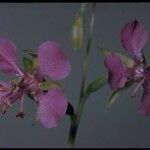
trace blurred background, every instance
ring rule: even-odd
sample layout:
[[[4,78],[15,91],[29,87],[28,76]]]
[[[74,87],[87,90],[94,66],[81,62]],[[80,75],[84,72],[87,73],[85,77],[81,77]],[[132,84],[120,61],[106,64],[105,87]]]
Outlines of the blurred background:
[[[21,64],[22,57],[24,54],[23,49],[32,49],[36,52],[39,45],[43,42],[49,40],[53,40],[62,43],[65,52],[70,58],[72,66],[72,73],[64,80],[60,82],[64,85],[66,95],[69,100],[74,106],[76,108],[78,100],[81,80],[81,75],[82,65],[86,44],[92,7],[91,3],[89,3],[86,12],[86,26],[85,42],[81,49],[81,53],[75,53],[71,42],[70,35],[71,28],[74,20],[75,15],[79,9],[81,3],[0,3],[0,38],[6,38],[10,39],[16,43]],[[103,89],[91,95],[86,104],[82,119],[79,128],[76,140],[76,147],[101,148],[130,148],[143,148],[150,147],[150,117],[143,117],[139,114],[138,109],[142,94],[142,91],[138,93],[137,97],[133,99],[129,96],[133,89],[133,87],[129,90],[123,93],[113,105],[109,109],[107,106],[108,98],[112,91],[110,90],[109,86],[105,86]],[[93,43],[91,53],[91,59],[90,68],[86,84],[88,84],[102,74],[107,72],[103,64],[104,58],[100,53],[98,47],[104,47],[129,56],[127,52],[123,48],[120,42],[120,31],[122,28],[128,21],[136,19],[144,24],[150,32],[150,3],[98,3],[96,7],[96,16]],[[49,148],[47,147],[62,148],[66,147],[70,124],[69,116],[64,117],[57,128],[47,129],[40,123],[38,123],[34,126],[32,126],[35,118],[36,110],[36,105],[31,100],[26,97],[24,109],[26,114],[24,119],[15,118],[19,108],[19,101],[4,115],[0,115],[0,147],[9,148]],[[0,73],[0,80],[4,80],[8,82],[16,77]],[[144,48],[145,57],[150,61],[149,53],[150,45],[150,40]]]

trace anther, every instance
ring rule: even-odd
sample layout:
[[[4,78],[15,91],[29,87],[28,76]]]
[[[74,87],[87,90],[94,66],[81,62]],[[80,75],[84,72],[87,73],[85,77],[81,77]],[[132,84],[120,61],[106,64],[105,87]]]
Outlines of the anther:
[[[16,115],[17,119],[18,117],[23,118],[24,118],[25,114],[24,112],[18,112]]]

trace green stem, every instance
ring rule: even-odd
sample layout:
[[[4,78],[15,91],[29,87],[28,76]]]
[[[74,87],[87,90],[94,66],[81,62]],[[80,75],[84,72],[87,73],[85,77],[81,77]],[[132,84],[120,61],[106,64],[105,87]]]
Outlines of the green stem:
[[[73,117],[72,115],[71,121],[71,125],[68,141],[68,146],[69,148],[73,148],[75,145],[75,141],[78,128],[82,115],[85,103],[89,96],[90,95],[85,94],[84,89],[85,91],[85,83],[88,72],[89,66],[89,60],[91,59],[89,59],[92,40],[93,30],[94,28],[95,14],[96,3],[94,3],[93,6],[93,10],[91,20],[90,27],[90,31],[88,40],[86,50],[86,54],[83,65],[83,74],[82,76],[81,87],[79,101],[77,108],[76,114]]]
[[[68,146],[70,148],[74,148],[75,144],[74,146],[75,142],[75,140],[78,128],[81,118],[82,114],[85,104],[86,101],[88,97],[88,95],[86,96],[79,102],[77,110],[76,115],[72,117],[71,122],[70,135],[69,133]]]
[[[95,14],[96,3],[94,3],[93,6],[93,11],[91,19],[90,27],[90,31],[88,40],[86,50],[86,54],[83,65],[83,73],[81,85],[80,97],[82,97],[84,92],[85,84],[85,82],[87,75],[89,67],[89,61],[90,59],[89,58],[90,54],[89,56],[91,47],[92,40],[93,30],[94,28]]]

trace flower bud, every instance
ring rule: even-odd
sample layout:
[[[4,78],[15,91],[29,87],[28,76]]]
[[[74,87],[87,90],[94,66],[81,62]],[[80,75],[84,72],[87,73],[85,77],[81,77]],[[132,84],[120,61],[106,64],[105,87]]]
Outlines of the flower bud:
[[[126,24],[123,28],[121,32],[121,40],[123,47],[137,58],[140,59],[138,58],[142,59],[139,57],[142,57],[142,50],[146,43],[147,43],[148,39],[148,32],[147,30],[142,23],[141,23],[136,20],[132,21],[131,21]]]
[[[84,18],[85,8],[86,4],[84,3],[83,5],[82,3],[79,11],[77,15],[76,16],[74,23],[72,27],[72,35],[71,35],[73,46],[76,52],[79,52],[82,45],[82,43],[84,35]]]

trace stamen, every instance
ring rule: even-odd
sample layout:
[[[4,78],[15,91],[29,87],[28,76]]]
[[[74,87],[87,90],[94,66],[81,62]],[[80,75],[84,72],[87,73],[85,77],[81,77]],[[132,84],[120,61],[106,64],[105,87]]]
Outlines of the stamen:
[[[39,119],[38,116],[38,109],[36,109],[36,114],[35,119],[32,125],[33,126],[37,123]]]
[[[6,114],[6,110],[4,110],[0,113],[5,114]]]
[[[14,106],[10,103],[11,102],[7,100],[6,103],[7,106]]]
[[[139,89],[142,85],[145,79],[144,77],[141,81],[140,83],[139,81],[139,83],[136,87],[134,91],[131,93],[131,97],[135,97]]]
[[[1,111],[2,114],[5,114],[6,112],[5,107],[6,109],[6,105],[2,107],[0,111]]]
[[[36,97],[34,95],[34,99],[37,104],[39,104],[39,103]]]
[[[24,76],[24,74],[17,66],[16,68],[19,74],[17,75],[20,76]]]
[[[22,95],[21,99],[20,112],[24,111],[23,110],[24,99],[24,95]]]
[[[19,117],[24,118],[25,114],[24,112],[18,112],[16,115],[16,117]]]
[[[9,88],[1,87],[0,88],[0,92],[4,92],[9,91]]]
[[[16,117],[19,117],[24,118],[25,114],[23,111],[24,98],[24,95],[22,95],[21,100],[20,110],[16,115]]]

